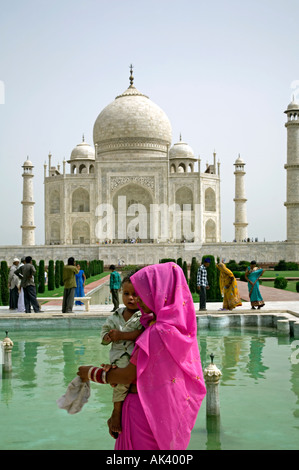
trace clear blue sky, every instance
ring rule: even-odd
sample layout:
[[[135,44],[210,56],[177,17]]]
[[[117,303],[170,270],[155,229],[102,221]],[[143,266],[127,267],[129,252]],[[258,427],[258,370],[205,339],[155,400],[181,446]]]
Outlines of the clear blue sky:
[[[214,148],[221,163],[222,241],[231,241],[234,237],[234,163],[239,153],[246,163],[246,188],[249,237],[270,240],[284,240],[286,236],[286,211],[284,204],[286,197],[286,135],[284,111],[291,100],[292,92],[299,98],[299,63],[298,58],[299,30],[299,2],[295,0],[253,0],[249,2],[216,0],[212,2],[197,0],[27,0],[1,1],[0,34],[0,80],[5,84],[5,103],[0,106],[1,219],[0,244],[21,244],[22,165],[28,155],[34,166],[34,183],[36,244],[44,244],[44,219],[43,166],[51,150],[53,165],[68,159],[72,150],[80,142],[83,132],[87,142],[92,144],[93,124],[100,111],[129,86],[129,64],[134,64],[135,86],[163,109],[171,121],[173,132],[173,143],[178,142],[180,134],[202,160],[211,162]]]

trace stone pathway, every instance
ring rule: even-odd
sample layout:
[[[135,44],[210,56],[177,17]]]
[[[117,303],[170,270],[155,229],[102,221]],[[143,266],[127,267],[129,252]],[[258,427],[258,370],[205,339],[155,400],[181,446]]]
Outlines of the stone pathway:
[[[85,296],[88,296],[90,292],[99,286],[105,283],[109,280],[109,274],[106,276],[85,286],[84,290],[85,294]],[[62,301],[53,299],[53,301],[50,301],[45,304],[44,303],[42,308],[44,308],[46,306],[60,306],[62,305]]]
[[[283,312],[287,311],[292,312],[299,318],[299,293],[295,293],[270,287],[260,286],[261,293],[265,302],[265,307],[259,311],[254,311],[262,314],[268,312]],[[90,305],[90,312],[85,312],[85,306],[74,306],[74,315],[83,314],[89,317],[97,315],[104,316],[111,315],[112,304],[106,305]],[[234,309],[232,313],[241,313],[250,312],[251,306],[249,301],[248,288],[246,282],[237,281],[241,298],[243,299],[242,306]],[[59,301],[52,301],[42,305],[44,313],[38,314],[30,314],[36,317],[47,317],[53,315],[61,314],[61,300]],[[228,312],[221,312],[222,302],[212,302],[207,304],[207,311],[201,314],[224,314]],[[109,274],[107,276],[97,281],[88,284],[85,288],[85,295],[89,295],[92,290],[109,281]],[[8,316],[16,318],[19,316],[25,316],[29,315],[11,311],[6,307],[0,307],[0,319]],[[197,315],[200,314],[199,309],[199,304],[195,302],[195,308]]]

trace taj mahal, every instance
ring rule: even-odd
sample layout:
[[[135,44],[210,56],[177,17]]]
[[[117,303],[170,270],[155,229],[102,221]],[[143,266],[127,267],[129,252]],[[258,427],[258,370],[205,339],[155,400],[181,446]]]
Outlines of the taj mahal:
[[[232,243],[221,242],[220,162],[216,160],[216,152],[211,157],[211,162],[203,165],[200,158],[196,157],[192,148],[180,135],[173,144],[171,123],[163,110],[135,87],[132,66],[128,87],[100,112],[93,126],[93,145],[85,142],[85,138],[73,148],[67,161],[63,160],[62,167],[54,164],[54,158],[50,153],[44,165],[44,199],[45,245],[35,245],[34,198],[34,165],[29,158],[23,163],[22,238],[22,246],[0,246],[0,257],[10,262],[16,256],[30,255],[36,259],[66,259],[70,256],[80,259],[103,259],[105,264],[155,264],[162,258],[182,258],[189,263],[194,255],[198,258],[208,254],[228,259],[243,260],[256,259],[260,262],[299,261],[299,106],[294,100],[287,106],[286,115],[287,145],[285,166],[287,182],[286,209],[287,229],[286,242],[269,242],[247,243],[246,180],[245,162],[240,155],[231,163],[235,175],[234,220],[235,239]]]

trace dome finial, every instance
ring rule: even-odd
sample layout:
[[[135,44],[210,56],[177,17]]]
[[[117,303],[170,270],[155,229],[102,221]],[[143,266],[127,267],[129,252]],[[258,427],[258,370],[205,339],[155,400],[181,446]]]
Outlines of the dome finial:
[[[134,77],[133,76],[133,66],[134,65],[130,64],[130,78],[129,76],[130,82],[130,86],[133,86]]]
[[[182,136],[180,132],[180,136],[179,139],[181,143],[182,140]]]
[[[84,134],[83,132],[82,137],[82,142],[84,142],[85,141]]]

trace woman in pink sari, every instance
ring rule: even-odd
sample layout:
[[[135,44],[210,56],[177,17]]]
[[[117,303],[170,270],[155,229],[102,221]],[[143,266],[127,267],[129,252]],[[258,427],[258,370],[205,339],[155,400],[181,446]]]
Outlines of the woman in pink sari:
[[[185,450],[189,443],[191,431],[194,425],[201,404],[206,392],[197,340],[196,316],[193,301],[182,269],[173,262],[145,267],[131,277],[131,281],[139,298],[139,305],[142,312],[142,323],[147,327],[137,340],[129,365],[123,369],[95,368],[91,366],[80,367],[78,374],[84,380],[91,379],[101,383],[132,383],[131,390],[124,402],[122,412],[122,431],[116,441],[115,450]]]

